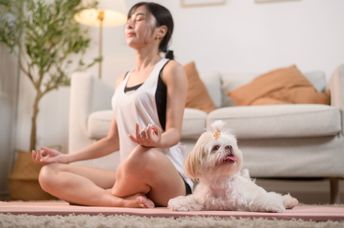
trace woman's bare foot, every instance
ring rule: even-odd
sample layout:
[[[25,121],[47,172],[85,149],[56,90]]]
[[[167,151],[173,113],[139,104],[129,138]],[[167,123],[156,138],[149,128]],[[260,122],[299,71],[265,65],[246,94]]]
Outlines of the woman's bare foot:
[[[123,207],[134,208],[153,208],[155,207],[154,202],[147,198],[145,195],[141,194],[137,194],[123,198],[121,198],[123,203]],[[110,193],[112,196],[112,189],[107,189],[106,191]]]
[[[124,203],[125,207],[132,207],[149,208],[154,208],[154,202],[149,199],[145,196],[140,194],[138,194],[124,198]]]

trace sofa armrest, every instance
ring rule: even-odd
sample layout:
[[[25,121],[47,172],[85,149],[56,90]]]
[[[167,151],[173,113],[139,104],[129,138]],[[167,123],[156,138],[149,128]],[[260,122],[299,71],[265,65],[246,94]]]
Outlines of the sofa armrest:
[[[344,84],[344,63],[337,68],[333,74],[330,79],[327,87],[330,91],[331,97],[331,105],[336,107],[337,108],[341,111],[342,123],[342,132],[344,133]]]
[[[87,135],[87,124],[88,116],[93,112],[106,109],[111,109],[111,98],[113,94],[114,89],[100,80],[86,73],[82,72],[77,72],[72,74],[71,81],[70,108],[69,115],[69,152],[75,152],[83,147],[88,145],[93,142]]]

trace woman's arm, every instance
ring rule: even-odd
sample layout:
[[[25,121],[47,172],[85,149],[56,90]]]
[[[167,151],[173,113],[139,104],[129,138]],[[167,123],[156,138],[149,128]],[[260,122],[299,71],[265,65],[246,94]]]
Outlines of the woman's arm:
[[[50,148],[44,147],[36,151],[32,151],[32,157],[34,161],[47,164],[48,163],[69,163],[83,160],[87,160],[101,157],[109,154],[119,149],[119,139],[117,125],[116,120],[113,118],[110,128],[108,132],[107,136],[88,146],[75,153],[69,154],[63,154],[56,150]],[[124,75],[116,79],[116,87],[124,79]]]
[[[83,160],[87,160],[105,156],[119,149],[119,140],[117,124],[115,118],[113,118],[110,128],[106,137],[105,137],[76,153],[70,154],[68,156],[68,162],[73,162]],[[117,88],[120,83],[124,79],[126,74],[123,74],[123,75],[117,78],[115,84],[115,88]]]
[[[162,72],[162,79],[166,85],[167,89],[167,101],[166,120],[166,124],[165,131],[162,135],[158,146],[163,148],[170,147],[176,144],[180,141],[181,135],[183,116],[185,107],[187,92],[187,82],[183,67],[182,65],[172,59],[165,67]]]
[[[117,124],[115,119],[113,119],[108,133],[107,136],[90,145],[76,153],[74,153],[66,155],[67,157],[67,163],[84,160],[87,160],[105,156],[119,149],[119,139],[118,135]]]
[[[105,137],[76,153],[70,154],[68,156],[68,162],[72,162],[92,159],[100,157],[105,156],[115,151],[119,150],[119,140],[117,124],[117,123],[114,117],[112,121],[110,128],[106,137]],[[116,80],[115,84],[115,88],[117,88],[120,83],[124,79],[126,74],[124,74],[119,77]]]
[[[95,143],[88,146],[76,153],[70,154],[64,154],[54,149],[44,147],[38,150],[32,152],[32,159],[36,162],[45,164],[54,163],[69,163],[83,160],[87,160],[104,156],[118,150],[119,148],[119,142],[117,130],[117,125],[115,120],[113,120],[109,131],[108,135]]]
[[[66,156],[68,156],[67,160],[69,161],[67,162],[72,162],[92,159],[100,157],[105,156],[119,149],[119,140],[117,124],[115,118],[113,118],[112,121],[110,128],[106,137],[105,137],[76,153],[70,154]],[[117,88],[120,83],[124,79],[126,74],[124,74],[119,77],[116,80],[115,84],[115,88]]]

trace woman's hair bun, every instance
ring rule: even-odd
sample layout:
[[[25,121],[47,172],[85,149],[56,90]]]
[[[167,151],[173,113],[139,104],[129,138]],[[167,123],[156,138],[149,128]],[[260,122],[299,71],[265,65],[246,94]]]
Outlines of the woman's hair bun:
[[[165,53],[165,58],[173,60],[171,59],[174,59],[174,54],[172,50],[167,50],[166,55]]]

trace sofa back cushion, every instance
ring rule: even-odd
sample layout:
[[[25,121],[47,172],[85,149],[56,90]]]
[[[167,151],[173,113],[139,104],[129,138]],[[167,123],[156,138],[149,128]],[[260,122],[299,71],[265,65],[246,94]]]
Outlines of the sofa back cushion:
[[[326,94],[316,91],[315,87],[310,82],[299,70],[294,64],[292,66],[281,68],[268,72],[257,77],[252,81],[229,92],[228,94],[235,103],[237,105],[246,105],[269,104],[282,103],[310,103],[329,104],[329,98]],[[273,99],[272,103],[269,102]]]
[[[204,83],[205,86],[209,95],[212,100],[215,107],[216,108],[222,107],[222,100],[221,81],[221,73],[219,72],[214,72],[202,72],[200,73],[200,77]]]
[[[231,91],[251,81],[258,76],[257,75],[256,73],[222,73],[221,75],[222,89],[221,87],[222,95],[221,94],[222,102],[222,107],[233,106],[235,105],[233,101],[225,94],[227,94]],[[322,92],[325,90],[326,86],[326,77],[324,72],[320,71],[309,71],[311,72],[307,72],[303,73],[306,78],[307,78],[316,89],[318,92]]]
[[[268,139],[277,138],[291,138],[310,137],[333,136],[341,132],[341,114],[339,110],[333,106],[314,104],[288,104],[284,105],[245,106],[227,107],[218,109],[210,113],[207,118],[207,125],[215,121],[220,120],[224,121],[231,129],[238,139],[260,139],[264,138]]]
[[[186,107],[189,108],[193,108],[201,110],[207,112],[209,112],[215,109],[215,106],[211,98],[208,93],[208,92],[204,83],[201,79],[197,70],[194,62],[192,62],[185,65],[184,66],[185,73],[187,78],[188,86],[186,102]]]

